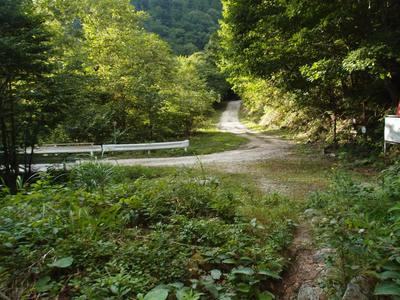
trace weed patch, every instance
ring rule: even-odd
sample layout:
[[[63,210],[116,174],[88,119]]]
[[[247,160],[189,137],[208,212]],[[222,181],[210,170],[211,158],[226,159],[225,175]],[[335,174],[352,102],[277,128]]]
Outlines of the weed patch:
[[[197,170],[148,169],[139,167],[123,168],[100,167],[95,162],[79,166],[70,173],[70,180],[60,183],[54,183],[46,176],[16,195],[7,195],[1,200],[0,229],[0,291],[9,297],[21,299],[61,297],[79,299],[188,299],[271,299],[271,283],[278,280],[285,263],[280,253],[291,241],[294,222],[288,209],[292,204],[290,200],[279,195],[261,196],[256,192],[248,193],[249,187],[242,187],[238,181]]]
[[[396,164],[385,171],[380,175],[377,181],[368,183],[356,181],[347,174],[339,172],[328,191],[315,193],[310,199],[309,205],[321,213],[316,219],[316,235],[323,246],[335,249],[329,260],[332,270],[327,282],[327,287],[331,295],[341,296],[348,282],[353,278],[359,275],[367,275],[379,281],[375,291],[375,295],[385,295],[398,296],[400,288],[400,250],[399,205],[400,187],[399,183],[400,165]]]

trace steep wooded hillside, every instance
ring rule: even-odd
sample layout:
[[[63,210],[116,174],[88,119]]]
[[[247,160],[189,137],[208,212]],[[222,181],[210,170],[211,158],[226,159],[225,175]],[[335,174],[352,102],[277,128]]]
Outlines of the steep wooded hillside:
[[[175,53],[180,54],[188,55],[203,49],[210,37],[210,35],[218,29],[218,20],[221,15],[221,2],[218,0],[132,0],[131,2],[137,9],[145,11],[150,15],[149,19],[146,24],[147,29],[158,34],[164,39],[170,43]]]

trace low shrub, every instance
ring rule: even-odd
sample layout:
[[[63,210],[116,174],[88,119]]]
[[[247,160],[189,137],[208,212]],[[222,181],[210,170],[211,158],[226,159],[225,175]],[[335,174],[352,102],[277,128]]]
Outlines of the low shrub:
[[[340,295],[349,281],[356,276],[361,274],[373,276],[382,281],[377,287],[376,295],[394,295],[399,296],[400,286],[400,237],[398,209],[400,202],[400,164],[396,164],[382,172],[376,183],[368,183],[356,182],[349,176],[345,174],[338,174],[328,191],[314,194],[310,199],[310,206],[321,211],[316,228],[320,243],[336,250],[330,260],[331,266],[335,271],[329,279],[328,285],[332,294]]]
[[[178,172],[146,170],[141,174],[141,168],[126,169],[92,164],[80,165],[70,174],[71,182],[55,183],[47,177],[37,181],[17,195],[6,195],[0,204],[0,292],[13,299],[51,298],[98,299],[165,299],[168,294],[171,299],[270,299],[270,282],[278,279],[284,263],[279,251],[290,241],[293,224],[284,214],[284,205],[291,205],[288,199],[276,196],[274,200],[258,198],[237,184],[190,170]],[[256,203],[268,213],[264,218],[257,218],[250,212],[255,209]],[[157,294],[160,298],[150,298]]]

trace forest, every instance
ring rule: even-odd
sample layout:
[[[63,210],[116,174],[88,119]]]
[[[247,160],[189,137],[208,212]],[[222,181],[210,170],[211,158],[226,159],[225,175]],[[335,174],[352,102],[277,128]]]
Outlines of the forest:
[[[398,146],[393,145],[382,153],[385,116],[400,114],[400,2],[396,0],[284,0],[263,1],[235,0],[0,0],[0,300],[41,299],[223,300],[400,299],[400,167]],[[183,141],[190,143],[185,149],[128,151],[106,155],[102,146]],[[35,153],[46,147],[71,151],[66,156]],[[85,146],[101,146],[102,152],[78,152]]]
[[[220,33],[222,48],[221,67],[227,72],[236,92],[241,96],[252,115],[266,124],[298,128],[309,133],[311,140],[320,139],[335,143],[341,140],[345,142],[352,140],[359,143],[367,140],[372,144],[380,140],[382,128],[381,121],[385,113],[394,113],[400,98],[400,68],[399,59],[400,41],[398,15],[400,5],[398,1],[305,1],[274,1],[266,2],[225,0],[222,25]],[[365,126],[367,130],[365,137],[360,131],[361,126]]]
[[[61,2],[48,0],[31,1],[2,1],[1,30],[2,35],[1,52],[1,128],[2,148],[4,152],[2,163],[6,172],[5,180],[15,181],[18,172],[17,149],[35,145],[39,143],[84,142],[104,143],[112,141],[122,142],[163,141],[173,138],[188,137],[201,119],[226,92],[226,84],[217,69],[211,52],[185,57],[178,57],[173,54],[169,45],[158,36],[144,30],[145,14],[137,10],[127,1],[98,1],[95,5],[90,1],[75,1]],[[22,161],[27,165],[31,162],[32,153],[26,153]]]
[[[221,2],[213,0],[166,0],[162,1],[154,0],[132,0],[133,5],[139,10],[145,11],[149,14],[149,18],[145,23],[145,28],[152,32],[156,33],[170,44],[174,52],[181,55],[189,55],[202,50],[208,42],[211,35],[219,28],[218,21],[221,16]]]

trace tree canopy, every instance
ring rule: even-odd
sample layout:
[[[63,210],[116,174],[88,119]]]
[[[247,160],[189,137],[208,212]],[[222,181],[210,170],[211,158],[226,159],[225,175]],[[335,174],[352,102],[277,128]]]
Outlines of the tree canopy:
[[[394,0],[376,1],[319,1],[315,0],[289,1],[259,1],[223,0],[224,16],[220,32],[224,51],[222,65],[230,74],[231,80],[240,91],[241,79],[249,76],[265,80],[267,84],[279,88],[282,93],[292,93],[296,108],[305,111],[308,119],[328,119],[335,131],[336,121],[357,118],[359,122],[374,128],[387,109],[395,107],[400,98],[399,90],[400,82],[399,48],[400,42],[399,2]]]
[[[144,29],[145,13],[139,11],[127,0],[75,0],[67,1],[45,0],[1,1],[0,70],[1,74],[0,107],[0,130],[2,157],[0,171],[14,180],[20,174],[19,167],[21,161],[18,154],[22,149],[31,149],[40,142],[92,142],[96,143],[160,141],[188,137],[204,115],[220,97],[209,88],[205,79],[189,58],[179,58],[174,55],[169,45],[158,36]],[[29,165],[33,154],[29,151],[25,162]]]

